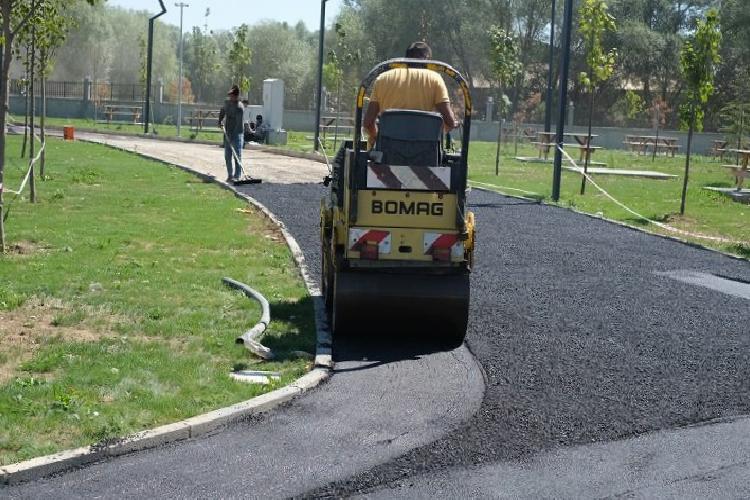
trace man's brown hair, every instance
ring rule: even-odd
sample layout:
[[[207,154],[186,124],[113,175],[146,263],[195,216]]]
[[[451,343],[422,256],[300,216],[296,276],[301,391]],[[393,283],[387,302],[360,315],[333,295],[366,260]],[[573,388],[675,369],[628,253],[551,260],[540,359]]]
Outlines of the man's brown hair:
[[[432,51],[429,45],[425,42],[421,41],[417,41],[410,45],[406,52],[406,58],[423,59],[432,59]]]

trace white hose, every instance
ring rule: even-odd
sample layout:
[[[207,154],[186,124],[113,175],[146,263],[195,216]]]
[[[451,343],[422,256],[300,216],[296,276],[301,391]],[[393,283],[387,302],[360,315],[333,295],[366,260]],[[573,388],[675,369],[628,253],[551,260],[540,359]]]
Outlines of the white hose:
[[[261,344],[260,339],[267,329],[271,321],[269,301],[261,294],[247,285],[229,278],[224,278],[223,281],[226,285],[232,288],[243,292],[249,298],[258,302],[262,310],[260,321],[242,335],[236,339],[236,343],[243,345],[254,354],[265,360],[270,360],[275,357],[271,349]]]

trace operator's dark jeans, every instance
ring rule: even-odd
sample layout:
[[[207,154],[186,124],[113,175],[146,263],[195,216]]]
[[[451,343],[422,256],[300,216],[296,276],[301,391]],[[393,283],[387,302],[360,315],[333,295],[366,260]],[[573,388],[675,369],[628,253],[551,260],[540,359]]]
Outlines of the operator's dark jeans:
[[[228,178],[239,179],[243,176],[243,171],[241,163],[241,159],[243,144],[243,133],[229,135],[227,136],[229,140],[225,140],[225,160]],[[233,159],[232,147],[238,158]]]

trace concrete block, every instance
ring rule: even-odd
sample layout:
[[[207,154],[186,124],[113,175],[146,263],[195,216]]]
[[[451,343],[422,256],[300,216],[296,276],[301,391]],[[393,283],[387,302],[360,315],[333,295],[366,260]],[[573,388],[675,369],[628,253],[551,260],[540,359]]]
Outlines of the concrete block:
[[[190,428],[185,422],[179,422],[158,427],[154,429],[137,433],[107,447],[103,451],[108,456],[117,456],[133,452],[156,447],[182,440],[189,439],[190,435]]]
[[[14,485],[23,482],[51,475],[71,468],[81,466],[97,460],[104,456],[100,453],[92,453],[91,447],[82,447],[72,450],[68,450],[55,454],[36,458],[15,464],[9,465],[4,467],[4,480],[7,485]]]
[[[298,388],[302,391],[307,391],[317,386],[329,377],[329,373],[328,370],[319,368],[313,370],[293,383],[292,386]]]

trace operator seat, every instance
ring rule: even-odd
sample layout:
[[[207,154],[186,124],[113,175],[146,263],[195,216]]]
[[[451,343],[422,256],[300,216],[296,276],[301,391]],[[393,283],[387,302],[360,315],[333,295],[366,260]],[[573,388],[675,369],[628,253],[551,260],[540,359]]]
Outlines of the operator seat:
[[[394,166],[422,166],[433,167],[441,165],[441,136],[443,129],[443,119],[440,113],[411,110],[397,110],[384,111],[380,116],[378,136],[374,150],[382,153],[382,159],[379,163]]]

